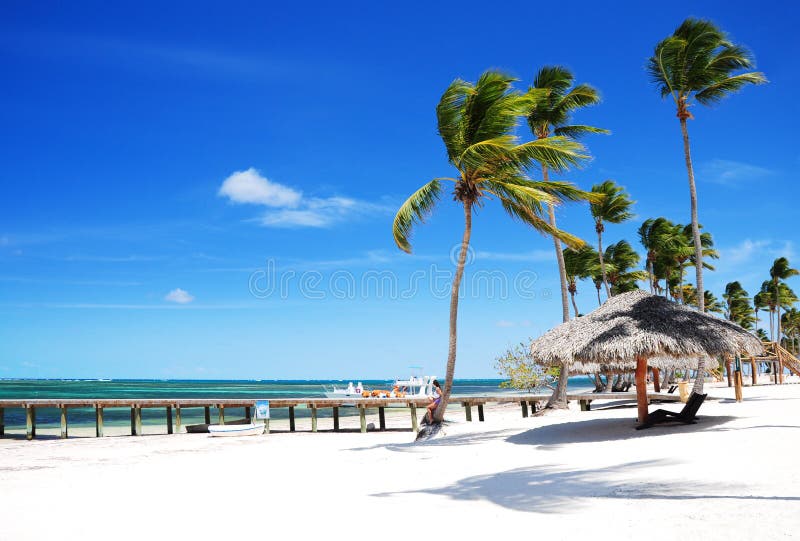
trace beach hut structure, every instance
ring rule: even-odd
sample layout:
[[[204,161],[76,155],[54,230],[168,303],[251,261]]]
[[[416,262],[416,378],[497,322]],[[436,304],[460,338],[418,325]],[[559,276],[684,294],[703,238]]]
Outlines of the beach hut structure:
[[[531,349],[534,358],[545,363],[565,363],[571,372],[596,372],[604,369],[635,370],[636,389],[639,421],[646,422],[648,412],[646,378],[648,365],[657,369],[696,368],[698,360],[705,359],[707,366],[715,366],[717,357],[727,355],[756,355],[762,353],[762,343],[757,338],[735,323],[708,315],[692,308],[640,290],[612,296],[600,307],[588,314],[557,326],[532,342]]]

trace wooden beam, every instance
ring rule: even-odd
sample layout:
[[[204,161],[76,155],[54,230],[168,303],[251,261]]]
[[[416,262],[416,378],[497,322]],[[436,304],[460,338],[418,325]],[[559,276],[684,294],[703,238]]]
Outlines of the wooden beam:
[[[359,406],[360,427],[360,431],[363,433],[367,433],[366,412],[366,408],[362,406]]]
[[[175,432],[180,434],[181,430],[182,423],[181,414],[181,409],[180,405],[176,405],[175,410],[176,417],[174,418],[176,419],[175,424]]]
[[[142,410],[138,403],[135,407],[135,436],[142,436]]]
[[[537,411],[537,402],[535,401],[529,401],[529,405],[532,413],[536,413]]]
[[[35,436],[35,408],[29,405],[25,407],[26,415],[26,440],[32,440]]]
[[[467,423],[468,422],[472,422],[472,419],[471,404],[467,402],[462,403],[462,404],[465,409],[465,414]]]
[[[478,414],[479,422],[484,422],[484,409],[483,404],[478,404],[477,406],[478,410]]]
[[[412,429],[416,434],[419,430],[417,415],[417,411],[416,404],[412,403],[409,405],[412,423]]]
[[[252,420],[251,408],[250,406],[246,406],[245,409],[245,417],[246,421],[251,422]]]
[[[656,367],[652,368],[652,375],[654,386],[654,392],[660,392],[660,370]]]
[[[225,406],[220,404],[220,405],[216,406],[218,407],[218,418],[220,426],[225,424],[225,416],[224,412]]]
[[[131,408],[130,414],[131,430],[131,434],[132,436],[136,435],[135,411],[135,406],[132,405]]]
[[[295,415],[294,406],[289,406],[289,419],[290,431],[293,432],[296,430],[295,421]]]
[[[520,402],[522,411],[522,417],[527,419],[528,415],[528,408],[527,403],[524,399]]]
[[[647,422],[648,412],[648,403],[646,383],[647,367],[647,359],[643,357],[638,357],[635,374],[638,418],[639,423],[643,423]]]
[[[579,402],[581,411],[590,411],[591,407],[591,400],[580,400]]]
[[[386,409],[382,406],[378,408],[379,414],[379,429],[382,431],[386,430],[385,410]]]
[[[753,359],[751,359],[751,384],[754,385],[757,383],[757,374],[758,370],[756,361]]]
[[[340,429],[339,411],[339,407],[335,406],[333,408],[333,413],[334,431],[339,431]]]
[[[60,438],[65,440],[68,436],[68,428],[67,411],[67,407],[62,405],[60,409],[60,423],[61,429]]]
[[[270,419],[268,418],[264,420],[264,434],[269,434],[270,432]]]
[[[204,420],[205,424],[211,424],[210,413],[210,407],[208,406],[204,406]]]
[[[5,418],[5,409],[1,407],[0,408],[0,437],[4,436],[5,430],[4,420]]]
[[[313,432],[317,432],[317,409],[314,405],[310,408],[311,410],[311,431]]]
[[[169,434],[173,434],[172,408],[171,406],[167,406],[166,409],[166,413],[167,433]]]
[[[96,426],[96,437],[104,437],[104,427],[103,410],[103,406],[95,406]]]

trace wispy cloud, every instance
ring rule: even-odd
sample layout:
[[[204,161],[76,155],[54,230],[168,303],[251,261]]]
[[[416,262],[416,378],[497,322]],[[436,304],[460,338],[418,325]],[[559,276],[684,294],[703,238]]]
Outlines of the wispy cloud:
[[[550,250],[534,250],[526,252],[502,252],[480,251],[476,251],[476,260],[504,261],[513,262],[541,262],[554,260],[554,252]]]
[[[747,267],[755,264],[765,267],[762,274],[766,272],[774,259],[782,256],[791,259],[795,258],[794,244],[791,240],[751,239],[746,239],[733,246],[719,248],[720,260],[711,263],[716,267],[716,274],[725,275],[735,272],[739,276],[744,276],[747,272]]]
[[[165,300],[171,302],[182,304],[187,304],[193,301],[196,298],[190,294],[186,291],[180,288],[177,288],[172,290],[165,296]]]
[[[235,172],[224,180],[217,194],[236,204],[252,204],[271,208],[253,220],[266,227],[281,228],[326,228],[353,218],[388,212],[389,208],[383,205],[340,196],[326,198],[305,196],[301,191],[273,181],[263,176],[254,167],[249,169]]]
[[[698,169],[698,180],[722,185],[730,187],[737,187],[756,180],[762,180],[776,174],[773,170],[763,167],[738,161],[718,159],[715,159],[708,162],[702,163]]]

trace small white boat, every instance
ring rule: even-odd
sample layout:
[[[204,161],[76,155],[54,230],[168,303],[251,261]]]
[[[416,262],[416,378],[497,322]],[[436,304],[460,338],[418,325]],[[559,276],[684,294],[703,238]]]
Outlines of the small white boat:
[[[214,425],[208,425],[208,431],[211,436],[221,436],[225,437],[232,436],[241,436],[260,435],[264,433],[264,424],[249,423],[249,424]]]
[[[334,386],[330,389],[325,389],[324,395],[328,398],[348,399],[357,398],[361,398],[366,396],[394,398],[417,398],[433,395],[433,382],[437,376],[431,376],[413,375],[406,379],[396,379],[391,385],[391,389],[373,391],[364,388],[362,382],[358,382],[355,386],[351,381],[346,388],[341,388]]]

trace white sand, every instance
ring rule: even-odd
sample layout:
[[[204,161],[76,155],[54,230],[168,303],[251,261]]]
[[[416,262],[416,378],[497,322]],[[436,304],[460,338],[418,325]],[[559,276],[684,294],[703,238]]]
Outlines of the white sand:
[[[745,387],[745,403],[735,404],[730,388],[709,388],[711,396],[723,399],[703,404],[700,424],[633,431],[635,408],[559,412],[522,419],[517,405],[488,410],[486,423],[466,423],[460,411],[452,410],[446,437],[413,445],[411,432],[288,434],[226,439],[186,434],[38,441],[0,440],[0,540],[51,539],[307,539],[324,536],[328,539],[476,538],[510,532],[532,539],[760,539],[789,538],[800,533],[800,385]],[[681,404],[660,406],[677,411]]]

